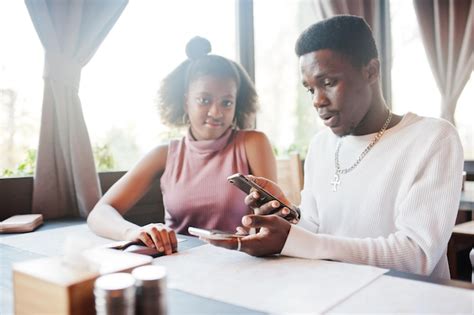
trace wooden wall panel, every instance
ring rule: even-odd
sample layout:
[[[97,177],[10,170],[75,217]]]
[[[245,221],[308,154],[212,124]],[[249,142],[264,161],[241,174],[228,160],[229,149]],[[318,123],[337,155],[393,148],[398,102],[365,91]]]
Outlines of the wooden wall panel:
[[[33,177],[22,177],[18,178],[0,178],[0,221],[16,214],[26,214],[31,213],[32,206],[33,184]],[[164,222],[164,210],[160,187],[159,176],[153,184],[150,189],[141,199],[125,216],[129,220],[135,223],[142,225],[153,222]],[[99,174],[102,191],[104,193],[120,178],[126,173],[124,172],[105,172]]]

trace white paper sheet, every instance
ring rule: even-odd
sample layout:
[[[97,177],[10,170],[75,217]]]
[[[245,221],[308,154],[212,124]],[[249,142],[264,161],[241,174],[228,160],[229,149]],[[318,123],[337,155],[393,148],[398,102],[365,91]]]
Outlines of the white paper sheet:
[[[334,262],[283,257],[257,258],[240,252],[228,250],[209,245],[205,245],[168,256],[159,258],[154,260],[154,264],[165,266],[168,272],[168,286],[179,290],[256,310],[272,313],[321,313],[333,306],[376,279],[382,275],[387,270],[373,267]]]
[[[42,231],[41,230],[22,234],[10,234],[9,237],[0,238],[0,243],[20,248],[27,251],[47,256],[52,256],[61,255],[68,249],[66,248],[72,246],[79,250],[83,250],[94,247],[115,243],[119,244],[122,243],[98,236],[91,231],[86,223],[74,225],[60,228],[50,229]],[[178,242],[184,241],[184,239],[178,238]]]
[[[426,313],[433,314],[474,314],[474,291],[472,290],[459,288],[412,280],[387,276],[382,276],[339,305],[330,310],[329,313],[370,313],[379,314],[386,313],[399,314],[403,313],[416,314]]]

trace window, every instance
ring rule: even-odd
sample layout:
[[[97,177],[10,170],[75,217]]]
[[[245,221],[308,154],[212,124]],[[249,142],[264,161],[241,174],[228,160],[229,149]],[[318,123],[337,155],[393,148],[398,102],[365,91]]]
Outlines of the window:
[[[398,114],[403,114],[409,111],[421,115],[433,117],[439,117],[441,110],[441,97],[429,64],[428,58],[425,52],[412,1],[406,1],[390,0],[392,31],[392,52],[393,56],[392,65],[392,104],[394,111]],[[457,127],[464,149],[465,159],[474,159],[474,125],[472,120],[474,116],[474,83],[472,77],[466,85],[458,101],[455,117]]]
[[[44,61],[44,52],[25,5],[23,1],[0,1],[0,39],[1,43],[0,58],[0,177],[16,175],[29,175],[33,172],[34,159],[38,143],[43,91],[43,81],[42,77]]]
[[[257,116],[257,129],[265,131],[279,155],[289,151],[297,151],[304,154],[311,138],[318,129],[322,128],[323,124],[319,119],[312,105],[311,97],[302,86],[299,72],[298,59],[294,51],[295,42],[300,32],[317,20],[313,2],[302,0],[295,1],[275,0],[271,2],[272,14],[268,13],[269,1],[261,0],[254,0],[255,48],[255,68],[256,87],[259,94],[261,109]]]
[[[188,40],[197,35],[207,38],[211,42],[212,52],[235,60],[235,1],[204,0],[200,1],[186,0],[162,1],[142,0],[129,2],[123,13],[90,62],[83,70],[81,78],[80,96],[89,133],[99,169],[127,170],[142,156],[160,143],[164,143],[171,137],[177,136],[176,130],[168,128],[161,123],[155,102],[160,82],[170,71],[186,58],[185,47]]]

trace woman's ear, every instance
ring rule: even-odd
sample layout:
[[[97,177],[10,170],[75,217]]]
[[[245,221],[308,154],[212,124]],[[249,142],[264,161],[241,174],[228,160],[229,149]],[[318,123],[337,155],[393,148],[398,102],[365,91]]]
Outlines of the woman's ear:
[[[379,80],[380,72],[380,63],[378,59],[374,58],[372,58],[365,67],[368,83],[371,84],[378,81]]]
[[[188,96],[186,93],[184,96],[183,109],[185,113],[188,113]]]

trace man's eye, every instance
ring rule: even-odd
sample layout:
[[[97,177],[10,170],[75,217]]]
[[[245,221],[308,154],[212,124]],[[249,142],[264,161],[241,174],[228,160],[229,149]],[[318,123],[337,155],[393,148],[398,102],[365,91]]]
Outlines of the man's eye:
[[[310,88],[307,88],[307,92],[311,94],[312,95],[314,95],[314,89]]]
[[[229,107],[233,106],[234,102],[229,100],[226,100],[222,102],[222,105],[225,107]]]
[[[323,82],[324,86],[332,86],[337,82],[334,80],[332,80],[328,78],[325,78]]]

